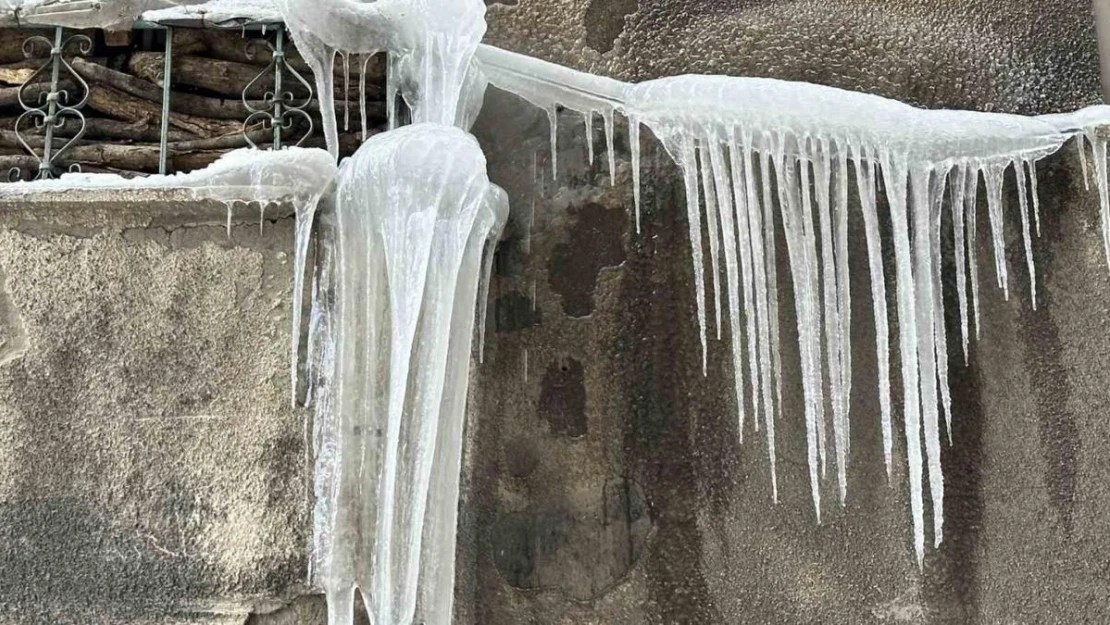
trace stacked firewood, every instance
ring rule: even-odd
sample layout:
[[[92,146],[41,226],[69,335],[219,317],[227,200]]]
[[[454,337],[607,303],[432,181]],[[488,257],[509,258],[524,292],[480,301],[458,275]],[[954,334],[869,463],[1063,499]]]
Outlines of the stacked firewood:
[[[185,172],[205,167],[229,150],[255,145],[262,150],[272,148],[274,133],[271,125],[256,115],[245,125],[252,110],[270,110],[274,84],[271,51],[262,34],[223,30],[174,29],[171,59],[171,89],[166,173]],[[76,47],[66,47],[64,58],[88,85],[88,99],[83,109],[85,134],[54,161],[60,171],[76,165],[83,171],[121,173],[129,176],[159,172],[164,58],[161,46],[143,46],[141,32],[105,34],[85,32],[96,44],[89,55],[76,55]],[[43,43],[32,46],[33,58],[24,57],[23,42],[36,32],[0,29],[0,182],[13,167],[24,180],[38,173],[38,158],[27,151],[28,147],[41,157],[45,144],[44,128],[36,127],[34,115],[25,116],[16,133],[17,117],[23,112],[18,91],[29,81],[22,93],[25,104],[38,107],[50,90],[50,69],[31,76],[48,61],[49,51]],[[362,116],[366,111],[366,138],[385,126],[384,59],[376,57],[365,60],[365,80],[360,81],[360,64],[353,58],[335,63],[335,105],[339,124],[341,157],[353,153],[364,139]],[[317,100],[314,96],[305,108],[312,123],[301,115],[289,115],[281,132],[281,146],[325,147]],[[76,117],[60,117],[61,125],[53,129],[55,151],[67,144],[82,126]],[[309,89],[286,68],[282,77],[282,91],[292,94],[291,103],[299,105],[310,96]],[[285,43],[286,63],[315,89],[314,76],[291,42]],[[66,92],[61,104],[72,104],[81,99],[85,90],[63,68],[57,88]],[[360,82],[366,86],[360,98]]]

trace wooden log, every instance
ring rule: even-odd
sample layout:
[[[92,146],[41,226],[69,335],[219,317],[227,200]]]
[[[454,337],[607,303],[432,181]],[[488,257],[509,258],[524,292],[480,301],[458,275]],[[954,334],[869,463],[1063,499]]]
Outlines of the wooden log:
[[[273,89],[273,74],[264,75],[251,85],[263,68],[250,64],[193,56],[179,56],[175,54],[172,70],[172,80],[176,84],[199,88],[231,98],[242,97],[244,89],[250,86],[245,95],[252,99],[260,99]],[[128,63],[128,72],[161,87],[164,64],[162,52],[135,52]],[[336,99],[358,100],[358,81],[356,75],[350,82],[348,91],[344,94],[342,80],[335,87]],[[309,92],[294,78],[286,73],[283,88],[302,100]],[[367,93],[374,99],[381,99],[383,91],[378,85],[367,84]],[[310,73],[303,76],[314,89],[313,77]]]
[[[4,155],[0,157],[0,181],[8,181],[11,170],[16,169],[20,172],[18,179],[29,179],[38,171],[38,159],[32,156],[26,155]]]
[[[161,118],[161,105],[131,95],[119,90],[99,84],[90,84],[90,93],[88,107],[111,117],[128,121],[150,123]],[[172,127],[184,130],[200,137],[212,137],[240,131],[240,125],[232,121],[218,120],[171,112],[169,122]]]
[[[29,30],[10,28],[0,29],[0,63],[7,63],[23,60],[27,58],[23,50],[23,44],[30,37],[34,35],[42,35],[52,40],[52,33],[48,30]],[[44,45],[36,45],[32,51],[37,55],[45,56],[49,54],[49,47]]]
[[[40,134],[30,134],[22,132],[18,135],[12,130],[4,129],[0,131],[0,146],[12,148],[23,149],[23,145],[19,140],[20,136],[26,144],[33,149],[40,150],[45,146],[45,137]],[[62,137],[55,137],[52,142],[54,149],[62,148],[70,139]],[[82,140],[75,145],[82,145],[89,142]]]
[[[74,67],[86,80],[101,83],[129,94],[161,105],[163,91],[161,87],[147,80],[77,59],[73,62]],[[189,93],[173,92],[170,99],[171,111],[206,118],[234,120],[245,120],[249,113],[241,99],[224,99],[208,97]],[[257,108],[266,108],[266,102],[254,100],[248,102]]]
[[[160,153],[159,146],[142,144],[138,145],[97,144],[78,146],[64,152],[59,159],[60,163],[68,166],[73,163],[116,168],[125,170],[154,172],[158,170]]]
[[[104,140],[127,143],[140,142],[159,143],[161,134],[160,122],[153,123],[131,122],[95,117],[86,117],[84,140]],[[54,129],[55,137],[72,137],[80,128],[80,124],[73,117],[65,117],[63,125]],[[196,139],[194,134],[172,128],[167,132],[167,141],[176,142]],[[42,136],[43,130],[25,122],[20,132],[27,136]],[[0,118],[0,129],[13,131],[16,117]]]
[[[41,83],[37,82],[27,86],[24,96],[25,100],[29,105],[35,106],[40,102],[39,98],[44,94],[49,92],[50,88],[49,83]],[[22,87],[17,86],[0,88],[0,107],[14,107],[19,108],[18,92]],[[67,90],[71,94],[77,94],[77,87],[75,82],[71,80],[66,79],[59,81],[59,88]]]
[[[191,56],[174,55],[172,70],[174,83],[201,88],[230,97],[240,96],[245,88],[259,73],[259,68],[241,63]],[[155,52],[137,52],[132,55],[128,65],[128,72],[161,86],[164,66],[163,54]],[[266,91],[272,89],[272,79],[263,76],[247,93],[248,98],[262,98]]]
[[[27,81],[33,73],[45,64],[44,59],[26,59],[24,60],[0,65],[0,82],[15,85],[20,85]],[[108,60],[106,57],[75,57],[67,60],[72,63],[78,60],[87,63],[106,65]],[[49,81],[49,70],[40,75],[43,81]]]

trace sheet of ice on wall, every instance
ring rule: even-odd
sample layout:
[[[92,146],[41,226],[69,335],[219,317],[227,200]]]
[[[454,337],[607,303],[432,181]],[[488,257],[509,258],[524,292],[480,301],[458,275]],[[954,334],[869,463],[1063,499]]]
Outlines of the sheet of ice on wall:
[[[350,624],[353,590],[359,588],[373,623],[381,625],[450,624],[454,582],[455,535],[465,402],[477,297],[488,241],[496,239],[508,216],[507,196],[486,178],[484,157],[474,138],[454,127],[419,123],[373,137],[341,166],[333,234],[323,240],[329,271],[318,282],[332,288],[315,291],[312,366],[321,379],[315,386],[316,503],[314,541],[314,579],[327,591],[331,624]]]
[[[949,209],[954,228],[962,346],[966,355],[971,320],[978,332],[979,271],[976,258],[977,196],[981,179],[985,185],[996,282],[1008,294],[1002,194],[1004,176],[1015,179],[1025,255],[1036,303],[1035,268],[1032,261],[1032,231],[1040,231],[1035,164],[1077,134],[1091,144],[1102,205],[1103,235],[1110,264],[1110,194],[1107,190],[1106,139],[1098,130],[1110,124],[1110,107],[1094,107],[1067,114],[1032,117],[968,111],[924,110],[878,96],[811,84],[760,78],[689,75],[629,84],[577,71],[483,45],[477,56],[490,83],[514,93],[549,111],[554,145],[557,106],[583,113],[588,131],[595,112],[607,120],[617,111],[628,117],[637,222],[639,215],[639,128],[649,127],[683,172],[703,365],[707,343],[707,299],[712,299],[719,337],[724,313],[729,330],[741,433],[750,407],[754,428],[765,427],[772,479],[772,496],[776,496],[773,398],[781,396],[781,368],[778,350],[775,220],[784,230],[795,296],[811,489],[816,515],[820,520],[821,481],[833,456],[840,502],[845,502],[850,441],[850,287],[848,277],[847,212],[858,204],[864,218],[877,344],[882,436],[889,474],[893,455],[889,343],[883,253],[877,218],[877,184],[882,176],[893,234],[895,300],[903,398],[902,413],[910,480],[915,549],[919,563],[924,555],[924,489],[932,501],[934,545],[942,541],[943,485],[940,458],[941,429],[951,436],[946,333],[941,292],[941,212]],[[720,279],[722,256],[725,276],[722,299]]]

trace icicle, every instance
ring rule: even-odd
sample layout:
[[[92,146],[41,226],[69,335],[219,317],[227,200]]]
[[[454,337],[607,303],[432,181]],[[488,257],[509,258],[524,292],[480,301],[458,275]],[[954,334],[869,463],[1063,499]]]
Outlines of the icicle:
[[[1108,189],[1107,172],[1107,156],[1106,152],[1107,144],[1106,140],[1095,136],[1089,137],[1094,155],[1095,173],[1095,181],[1098,189],[1100,201],[1100,218],[1103,241],[1108,266],[1110,266],[1110,189]]]
[[[760,154],[761,186],[763,202],[763,218],[764,234],[763,234],[765,257],[762,261],[765,267],[768,295],[767,300],[769,321],[771,354],[773,363],[775,386],[775,404],[782,406],[781,356],[779,345],[777,273],[776,244],[774,230],[774,215],[770,173],[771,169],[770,154],[765,148]],[[765,134],[764,141],[768,146],[772,141]]]
[[[1085,190],[1090,192],[1090,186],[1088,172],[1088,168],[1086,156],[1086,150],[1085,146],[1086,138],[1083,134],[1076,137],[1076,145],[1081,168],[1081,175]],[[1096,178],[1096,185],[1098,181]]]
[[[969,276],[969,281],[971,285],[975,327],[975,336],[978,341],[981,332],[980,313],[979,281],[976,257],[977,251],[977,217],[976,210],[979,180],[979,167],[972,167],[969,172],[967,193],[965,199],[966,221],[965,219]]]
[[[809,337],[806,344],[810,353],[811,371],[811,382],[814,390],[812,398],[817,437],[817,447],[822,477],[827,476],[827,445],[823,390],[822,352],[821,341],[823,322],[820,311],[820,272],[811,196],[810,169],[815,156],[809,146],[809,138],[799,141],[801,179],[799,184],[801,192],[801,221],[803,241],[803,251],[807,284],[805,292],[808,312],[807,329]]]
[[[752,147],[754,143],[752,135],[745,133],[742,138],[744,179],[748,217],[747,230],[751,242],[750,253],[745,255],[750,266],[754,285],[753,295],[755,300],[756,333],[749,335],[749,356],[751,363],[753,414],[758,431],[758,410],[754,408],[762,395],[765,427],[772,486],[772,500],[776,502],[778,498],[773,401],[771,391],[770,322],[768,318],[768,302],[766,270],[764,264],[764,230],[761,203],[756,185]]]
[[[833,163],[833,179],[836,185],[836,193],[833,206],[837,289],[837,299],[839,326],[833,330],[838,331],[840,389],[842,405],[840,409],[841,426],[844,448],[845,466],[850,458],[851,444],[850,434],[851,364],[850,324],[851,316],[848,246],[848,169],[847,161],[849,145],[837,145],[837,158]],[[841,485],[842,505],[846,498],[847,481],[845,476]]]
[[[393,52],[386,53],[386,91],[385,98],[387,123],[388,130],[393,130],[397,128],[399,124],[397,106],[397,99],[399,91],[398,84],[400,77],[397,67],[398,60]]]
[[[1029,206],[1027,194],[1026,172],[1021,161],[1015,160],[1013,166],[1017,187],[1022,228],[1022,233],[1030,281],[1031,294],[1030,298],[1033,310],[1037,309],[1037,302],[1036,275],[1032,247],[1029,218]]]
[[[355,589],[353,583],[340,587],[327,589],[326,598],[328,609],[328,625],[354,625],[354,593]]]
[[[718,340],[722,339],[721,306],[721,290],[718,284],[720,275],[719,254],[720,236],[716,194],[714,190],[709,167],[706,161],[706,153],[705,139],[703,138],[697,151],[697,157],[706,209],[707,231],[709,242],[711,265],[710,286],[712,290],[716,331]]]
[[[638,120],[633,116],[628,116],[630,149],[631,153],[635,218],[636,233],[640,235],[641,229],[641,191],[640,186],[641,182],[640,159],[640,129]],[[611,177],[613,169],[612,152],[610,152],[610,163]],[[611,128],[610,130],[610,138],[611,140]]]
[[[892,474],[892,437],[889,365],[890,361],[889,344],[889,334],[884,271],[882,261],[882,246],[876,210],[876,180],[875,155],[869,153],[865,145],[858,145],[853,151],[857,185],[864,220],[870,272],[873,312],[876,332],[876,348],[879,383],[879,394],[884,455],[889,480]]]
[[[1040,207],[1036,169],[1036,160],[1029,158],[1024,160],[1025,167],[1028,169],[1028,173],[1030,184],[1030,190],[1032,198],[1032,203],[1035,221],[1035,232],[1038,238],[1041,234],[1041,228]]]
[[[347,52],[342,52],[343,68],[343,83],[344,123],[344,132],[349,131],[349,123],[350,119],[349,108],[349,89],[350,67],[349,59],[351,55]]]
[[[966,282],[967,278],[966,274],[967,270],[966,263],[964,214],[969,181],[967,164],[960,163],[956,169],[956,177],[951,187],[950,209],[952,218],[957,292],[960,312],[961,341],[965,364],[969,362],[968,301]]]
[[[557,144],[558,122],[558,115],[556,107],[548,108],[547,114],[549,122],[550,134],[551,162],[553,176],[553,180],[558,179],[557,168]]]
[[[694,276],[697,313],[701,350],[703,375],[707,375],[707,355],[705,293],[699,200],[695,146],[693,140],[685,139],[679,147],[680,153],[680,165],[683,172],[686,195],[687,215]]]
[[[903,415],[911,493],[910,500],[913,521],[914,545],[918,566],[922,567],[924,552],[923,468],[920,436],[921,430],[917,353],[918,347],[916,314],[914,309],[916,298],[912,256],[907,215],[907,166],[903,157],[884,152],[881,155],[883,174],[890,208],[897,279],[897,304],[900,354],[903,388]]]
[[[1003,176],[1005,165],[988,165],[984,170],[987,191],[988,207],[988,215],[991,229],[994,251],[995,266],[999,287],[1003,289],[1004,298],[1008,300],[1008,285],[1007,268],[1005,254],[1004,223],[1002,205],[1002,194]]]
[[[592,124],[593,120],[593,110],[583,112],[585,128],[585,134],[587,143],[588,157],[588,164],[592,165],[594,161],[594,145],[593,128]]]
[[[723,248],[725,260],[728,315],[734,384],[738,421],[738,437],[742,444],[744,437],[745,405],[743,384],[742,341],[739,322],[741,311],[738,278],[739,265],[737,251],[732,192],[722,150],[720,137],[712,134],[708,140],[708,148],[716,192],[720,205],[719,213],[721,229],[723,233]]]
[[[910,208],[913,219],[913,250],[915,258],[915,265],[917,340],[917,353],[921,394],[922,427],[924,431],[930,493],[933,506],[934,544],[939,547],[943,520],[943,478],[941,471],[939,433],[937,407],[938,402],[935,352],[933,266],[931,236],[931,202],[930,169],[919,167],[910,170],[912,199]],[[932,172],[935,177],[943,172]]]
[[[759,380],[757,318],[757,306],[754,287],[754,274],[752,265],[750,216],[749,197],[747,192],[745,168],[741,151],[746,149],[734,132],[729,147],[729,161],[731,173],[732,191],[735,199],[734,212],[739,246],[738,248],[742,282],[743,306],[745,313],[745,331],[743,336],[737,334],[734,338],[737,348],[742,349],[744,337],[747,341],[747,358],[752,401],[753,423],[755,430],[759,431]],[[737,369],[734,374],[742,379],[743,373],[742,369]]]
[[[615,184],[616,167],[615,162],[614,131],[614,122],[612,110],[602,110],[604,132],[606,141],[610,181],[611,186]],[[638,152],[638,144],[634,144],[633,148],[633,159]]]
[[[368,137],[368,123],[366,87],[367,66],[373,55],[367,54],[360,54],[360,61],[359,92],[359,102],[361,126],[361,141],[366,141]]]
[[[933,304],[933,343],[937,385],[940,396],[946,428],[947,439],[950,445],[952,441],[951,420],[951,402],[948,378],[948,358],[947,335],[943,305],[941,234],[942,211],[949,169],[935,170],[931,180],[929,195],[930,244],[931,248]]]
[[[260,218],[259,227],[259,231],[260,235],[263,234],[265,220],[266,202],[259,202],[259,214]]]
[[[802,225],[801,203],[798,197],[799,187],[805,188],[805,182],[799,184],[795,163],[802,167],[804,181],[809,178],[804,173],[806,161],[785,160],[785,138],[775,142],[774,163],[776,172],[780,209],[790,262],[790,268],[795,294],[795,304],[799,341],[799,353],[801,362],[807,446],[807,457],[812,497],[817,523],[821,521],[821,502],[818,470],[819,458],[817,435],[818,418],[816,412],[819,403],[814,396],[820,385],[820,374],[814,375],[813,334],[811,311],[813,286]]]
[[[844,406],[841,371],[840,323],[839,314],[837,276],[831,218],[831,145],[822,139],[814,142],[813,163],[820,242],[822,286],[827,369],[830,389],[830,401],[832,410],[833,446],[837,464],[837,476],[841,504],[845,502],[847,451],[845,421],[841,412]]]
[[[227,211],[226,228],[227,238],[230,240],[231,236],[232,219],[233,213],[234,201],[226,201],[225,204]]]

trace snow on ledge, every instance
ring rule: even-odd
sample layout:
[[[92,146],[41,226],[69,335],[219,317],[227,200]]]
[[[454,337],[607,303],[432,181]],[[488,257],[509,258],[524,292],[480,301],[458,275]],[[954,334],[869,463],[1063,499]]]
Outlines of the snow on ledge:
[[[0,185],[0,204],[58,201],[110,201],[114,199],[132,199],[135,191],[140,196],[148,195],[142,191],[185,191],[181,199],[208,200],[226,203],[237,202],[258,202],[264,204],[287,202],[298,204],[308,201],[313,202],[327,192],[335,180],[337,169],[334,160],[322,149],[289,147],[278,151],[242,149],[229,152],[205,169],[181,174],[148,176],[128,179],[115,174],[68,173],[56,179],[21,182]]]
[[[272,0],[212,0],[200,4],[180,5],[143,12],[142,19],[147,22],[171,26],[188,24],[217,27],[247,23],[279,23],[283,21],[281,13]]]

